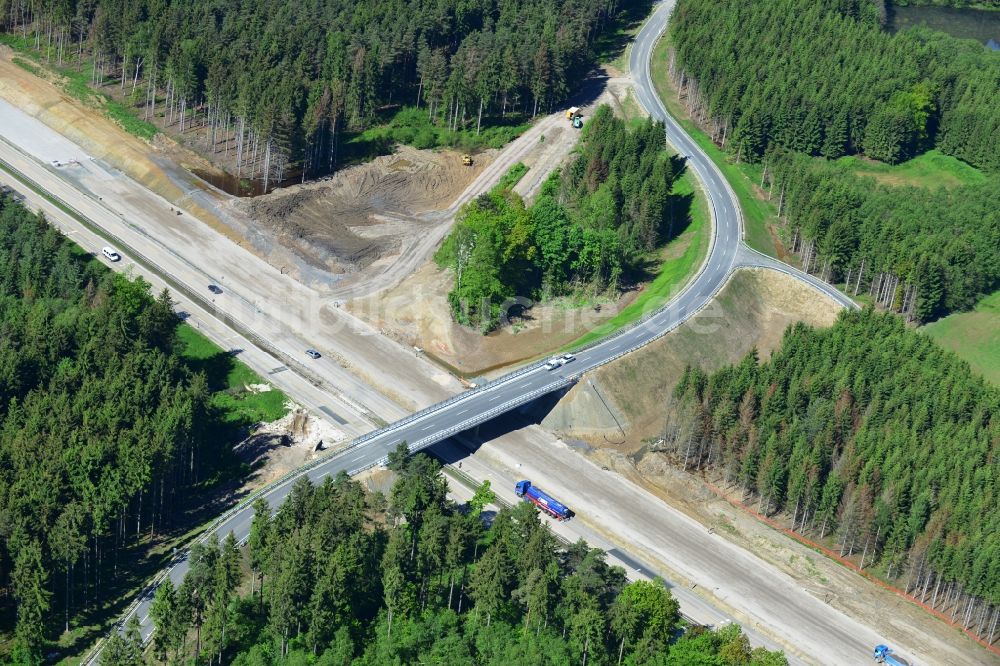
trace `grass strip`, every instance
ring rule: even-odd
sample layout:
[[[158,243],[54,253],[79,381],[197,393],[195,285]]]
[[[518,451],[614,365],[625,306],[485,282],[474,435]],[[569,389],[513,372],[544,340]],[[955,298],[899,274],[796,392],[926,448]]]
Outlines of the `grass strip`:
[[[709,136],[691,120],[670,83],[668,73],[668,60],[669,40],[665,37],[659,40],[653,51],[650,64],[650,74],[655,88],[668,111],[720,169],[735,193],[743,212],[746,236],[746,241],[751,247],[772,257],[778,257],[777,249],[767,225],[776,219],[776,205],[760,198],[754,192],[755,184],[761,181],[762,165],[730,163],[728,155],[716,146]]]
[[[953,314],[925,326],[921,330],[932,337],[941,346],[952,351],[970,365],[972,369],[994,384],[1000,387],[1000,290],[980,300],[973,311]]]
[[[693,174],[686,172],[675,186],[675,195],[694,195],[694,205],[691,211],[691,219],[685,231],[667,245],[664,251],[668,253],[679,247],[684,248],[680,255],[666,260],[661,265],[655,277],[643,290],[636,299],[611,319],[588,332],[565,347],[578,348],[596,341],[662,307],[692,279],[708,250],[711,227],[707,203],[701,190],[696,187]]]

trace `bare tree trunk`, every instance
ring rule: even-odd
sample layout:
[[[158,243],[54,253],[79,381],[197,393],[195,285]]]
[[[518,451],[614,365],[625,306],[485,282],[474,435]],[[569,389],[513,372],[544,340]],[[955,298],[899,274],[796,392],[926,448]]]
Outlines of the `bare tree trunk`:
[[[131,93],[134,94],[137,87],[139,72],[142,61],[142,58],[137,58],[136,63],[135,74],[133,80]]]

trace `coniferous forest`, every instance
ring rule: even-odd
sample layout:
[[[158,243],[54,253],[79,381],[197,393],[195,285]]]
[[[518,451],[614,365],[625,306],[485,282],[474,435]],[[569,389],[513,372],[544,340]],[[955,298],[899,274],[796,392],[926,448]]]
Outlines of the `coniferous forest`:
[[[241,552],[231,538],[195,546],[190,572],[180,586],[165,584],[158,588],[150,614],[156,625],[152,652],[159,661],[257,666],[291,664],[332,666],[400,664],[497,665],[517,664],[711,664],[719,666],[780,666],[787,663],[782,653],[751,648],[737,624],[715,631],[683,626],[675,599],[660,581],[627,583],[624,569],[607,565],[604,553],[583,543],[561,546],[529,502],[488,514],[481,512],[493,494],[484,486],[466,506],[448,501],[439,463],[421,454],[407,455],[405,443],[390,456],[389,467],[399,475],[388,498],[368,493],[344,474],[313,487],[307,479],[298,480],[273,518],[266,502],[259,500],[246,549]],[[115,640],[104,661],[105,666],[136,666],[134,639]]]
[[[0,595],[0,631],[16,633],[13,660],[33,665],[49,639],[60,634],[81,612],[97,609],[121,593],[129,547],[184,524],[183,512],[203,496],[195,491],[229,464],[232,439],[209,400],[211,392],[204,375],[194,373],[176,352],[175,332],[180,323],[166,294],[153,298],[146,283],[112,273],[72,244],[43,220],[0,195],[0,587],[11,594]]]
[[[920,5],[948,6],[959,8],[965,7],[1000,8],[1000,0],[892,0],[892,4],[901,6]]]
[[[865,569],[873,569],[991,643],[998,637],[1000,612],[1000,391],[971,373],[968,365],[895,317],[869,310],[844,312],[832,328],[818,331],[799,323],[789,328],[779,350],[765,363],[753,351],[740,363],[711,374],[689,368],[676,388],[665,440],[677,461],[687,469],[713,469],[765,514],[782,512],[792,528],[812,538],[831,538],[835,548]]]
[[[467,205],[435,259],[455,272],[455,285],[448,297],[457,321],[486,331],[496,326],[506,304],[540,300],[584,289],[596,291],[616,290],[623,279],[631,277],[653,250],[685,229],[690,201],[671,192],[681,168],[664,148],[664,125],[650,119],[632,129],[603,104],[586,123],[577,157],[560,173],[551,175],[530,207],[504,183]]]
[[[83,52],[93,57],[92,80],[96,86],[114,80],[128,93],[141,118],[160,113],[181,132],[192,123],[209,127],[213,145],[234,146],[239,176],[278,180],[292,167],[310,174],[328,173],[335,165],[342,131],[369,127],[378,109],[392,104],[417,105],[442,127],[479,129],[483,121],[498,121],[513,110],[531,116],[566,98],[593,64],[599,39],[618,28],[617,17],[641,0],[603,1],[534,0],[450,2],[419,0],[315,0],[293,3],[264,1],[138,0],[54,1],[14,0],[0,4],[0,29],[30,37],[56,63],[72,63]]]
[[[882,29],[880,3],[873,0],[753,0],[682,0],[671,21],[670,32],[675,51],[674,68],[682,70],[702,97],[703,114],[717,123],[734,150],[747,159],[761,159],[772,145],[808,154],[832,158],[858,152],[883,162],[896,163],[932,146],[986,171],[1000,171],[1000,108],[995,102],[1000,83],[1000,55],[976,43],[928,30],[911,30],[892,35]]]
[[[927,322],[954,311],[971,309],[982,295],[1000,289],[1000,176],[949,190],[876,184],[871,178],[858,177],[823,160],[777,149],[768,155],[768,171],[775,187],[781,190],[783,213],[794,232],[793,243],[800,251],[804,268],[828,280],[842,282],[846,293],[855,296],[867,294],[880,305],[918,321]]]
[[[839,285],[851,295],[868,294],[876,304],[924,322],[973,305],[978,299],[1000,287],[1000,173],[1000,55],[978,44],[921,28],[891,35],[881,28],[881,4],[872,0],[777,0],[773,2],[681,0],[671,23],[670,77],[695,118],[736,161],[758,162],[763,168],[762,183],[788,227],[791,250],[799,253],[804,269]],[[892,165],[934,147],[988,173],[986,184],[963,186],[948,192],[886,186],[802,156],[833,159],[855,152]]]

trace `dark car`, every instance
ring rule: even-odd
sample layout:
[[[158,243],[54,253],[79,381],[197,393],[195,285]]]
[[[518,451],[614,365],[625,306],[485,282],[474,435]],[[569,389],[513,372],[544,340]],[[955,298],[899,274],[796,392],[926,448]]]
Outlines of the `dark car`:
[[[322,356],[319,352],[314,349],[310,348],[305,351],[306,354],[313,359],[318,359]]]
[[[217,285],[215,284],[209,284],[208,286],[208,290],[214,294],[221,294],[223,290]]]

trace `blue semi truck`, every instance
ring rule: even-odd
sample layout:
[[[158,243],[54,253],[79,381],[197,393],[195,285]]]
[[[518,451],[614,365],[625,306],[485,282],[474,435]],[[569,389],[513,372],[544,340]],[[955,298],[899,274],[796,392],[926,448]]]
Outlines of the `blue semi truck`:
[[[910,662],[897,655],[886,645],[881,644],[874,647],[873,656],[876,662],[884,664],[888,666],[910,666]]]
[[[523,480],[516,483],[515,488],[515,494],[524,500],[532,502],[541,510],[545,513],[561,521],[569,519],[574,514],[571,510],[535,486],[533,486],[529,480]]]

